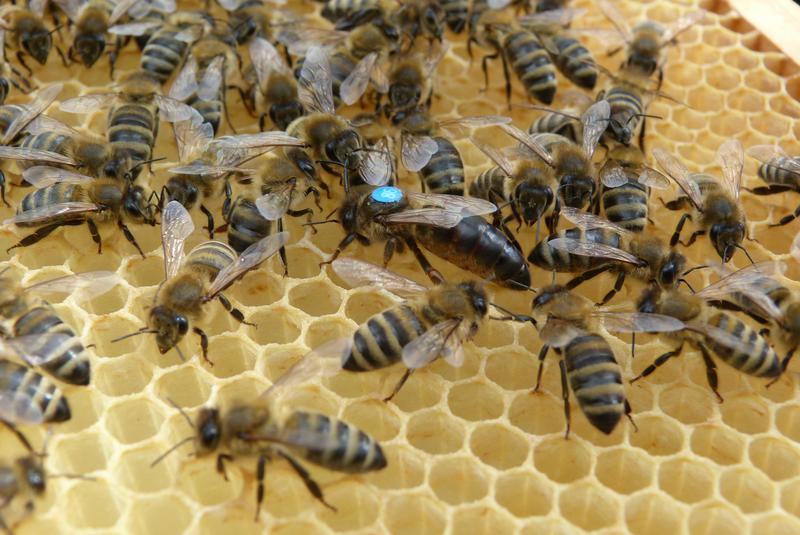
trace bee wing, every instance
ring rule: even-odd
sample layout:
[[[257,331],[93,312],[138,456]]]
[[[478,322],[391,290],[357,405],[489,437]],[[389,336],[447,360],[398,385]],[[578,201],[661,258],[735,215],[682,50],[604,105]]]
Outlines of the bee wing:
[[[798,233],[793,240],[790,248],[790,252],[793,258],[798,262],[800,262],[800,233]]]
[[[702,207],[703,202],[702,195],[697,185],[691,178],[689,171],[678,159],[659,148],[653,148],[653,154],[656,160],[667,176],[673,180],[698,210]]]
[[[402,359],[405,366],[410,369],[418,369],[430,363],[440,355],[448,361],[452,366],[461,366],[460,348],[462,337],[460,331],[462,319],[454,318],[435,324],[423,334],[410,342],[403,348]]]
[[[444,120],[437,122],[438,126],[451,132],[463,128],[467,128],[471,129],[492,126],[497,126],[511,123],[511,118],[499,115],[485,115],[481,116],[467,116]]]
[[[463,197],[458,195],[438,194],[428,193],[406,192],[407,197],[416,204],[429,206],[432,205],[448,211],[459,213],[465,217],[490,214],[495,212],[498,208],[492,203],[482,199],[471,197]]]
[[[192,114],[192,108],[184,103],[169,97],[159,95],[155,95],[154,100],[159,107],[161,120],[162,119],[169,122],[174,122],[189,119]]]
[[[58,133],[71,136],[83,136],[80,132],[73,128],[56,119],[43,114],[33,119],[24,129],[24,131],[34,135],[42,133]]]
[[[221,270],[213,282],[206,296],[207,299],[211,299],[224,290],[248,271],[254,269],[273,255],[288,242],[290,236],[288,232],[281,232],[264,238],[249,247],[238,257],[236,261]]]
[[[183,67],[175,78],[168,94],[169,97],[178,101],[184,101],[198,90],[197,74],[198,66],[196,58],[190,55]]]
[[[117,273],[109,271],[92,271],[69,275],[48,280],[26,287],[24,291],[38,294],[63,293],[71,294],[78,304],[87,301],[106,293],[123,281]]]
[[[159,21],[140,21],[138,22],[133,22],[122,24],[113,25],[108,30],[109,33],[121,36],[139,36],[143,35],[148,31],[160,27],[163,23]]]
[[[357,63],[355,67],[343,81],[340,86],[339,92],[341,100],[346,104],[351,105],[357,102],[365,92],[368,86],[373,68],[378,58],[378,54],[374,52],[368,54]]]
[[[599,7],[603,13],[608,19],[619,33],[627,40],[631,33],[630,27],[622,14],[611,0],[598,0]]]
[[[137,3],[138,0],[117,0],[116,4],[109,17],[108,21],[108,25],[111,26],[115,24],[117,20],[118,20],[129,11],[132,6]]]
[[[54,3],[66,14],[70,21],[75,22],[78,17],[81,6],[80,0],[53,0]],[[41,18],[44,14],[44,9],[49,0],[34,0],[28,3],[28,7],[31,12],[35,13]]]
[[[188,211],[177,201],[170,201],[162,213],[162,243],[165,265],[165,281],[171,278],[179,271],[184,259],[184,243],[194,230],[194,224]]]
[[[379,186],[389,183],[392,176],[394,167],[391,153],[388,146],[388,142],[387,138],[381,138],[360,162],[359,173],[362,178],[368,185]]]
[[[672,24],[668,27],[662,38],[662,43],[667,43],[673,40],[680,34],[689,29],[696,24],[700,23],[705,18],[705,10],[699,10],[688,13],[680,17]]]
[[[269,78],[270,73],[274,70],[287,74],[291,73],[284,58],[270,42],[260,37],[256,37],[249,45],[250,57],[254,67],[259,84],[265,84]]]
[[[280,219],[287,211],[290,205],[291,197],[294,186],[290,184],[285,184],[272,191],[256,199],[255,204],[258,211],[264,218],[270,221],[275,221]]]
[[[352,287],[372,286],[385,289],[401,297],[409,297],[427,291],[427,288],[414,281],[379,266],[363,261],[352,258],[338,258],[332,262],[332,267],[337,275]]]
[[[766,144],[753,146],[747,149],[747,154],[761,162],[796,174],[800,174],[800,162],[790,157],[780,146]],[[787,159],[779,166],[773,161],[781,157]]]
[[[206,69],[200,81],[197,94],[200,99],[204,101],[211,101],[218,98],[223,80],[223,67],[225,59],[224,56],[217,56],[211,62]]]
[[[285,28],[280,31],[277,38],[280,43],[286,46],[291,55],[306,56],[311,48],[316,46],[335,47],[343,43],[347,38],[349,32],[309,27],[302,27],[298,28]]]
[[[638,177],[638,182],[648,187],[655,189],[668,189],[670,185],[669,179],[661,173],[656,170],[649,167],[644,167]]]
[[[38,189],[57,183],[84,184],[91,184],[95,179],[88,176],[64,169],[46,166],[34,166],[24,170],[22,177],[25,181]]]
[[[421,224],[445,228],[452,228],[459,224],[466,216],[457,212],[450,211],[439,208],[421,208],[417,209],[411,209],[391,214],[382,218],[386,223],[393,224]]]
[[[583,129],[583,142],[582,146],[586,154],[591,157],[602,135],[606,130],[608,125],[611,111],[609,102],[605,100],[600,100],[588,108],[581,117],[581,121]]]
[[[555,318],[548,318],[547,322],[539,332],[539,337],[543,343],[555,348],[561,348],[567,345],[572,339],[585,333],[583,329],[577,327],[568,321]]]
[[[98,212],[104,208],[94,203],[78,202],[68,202],[50,205],[19,213],[12,217],[3,221],[3,225],[17,224],[26,223],[31,224],[47,222],[55,218],[69,215],[85,213]]]
[[[27,5],[29,10],[35,14],[41,19],[43,19],[46,6],[47,6],[48,0],[30,0]]]
[[[752,301],[771,317],[779,320],[783,317],[781,311],[764,290],[758,282],[762,278],[783,274],[786,267],[782,262],[762,262],[756,264],[752,264],[743,268],[727,274],[717,281],[699,291],[696,295],[706,300],[712,300],[719,299],[723,300],[730,299],[732,294],[741,293]],[[725,273],[724,268],[720,268],[717,272]]]
[[[436,68],[443,58],[444,58],[450,47],[448,42],[445,41],[437,46],[430,47],[423,59],[423,71],[426,75],[428,77],[432,76]]]
[[[0,158],[28,161],[34,161],[42,163],[49,163],[73,166],[78,165],[75,161],[68,157],[61,154],[44,150],[35,149],[24,147],[20,147],[0,146]]]
[[[27,364],[31,366],[42,366],[47,364],[60,354],[52,351],[60,347],[65,347],[65,344],[70,342],[74,335],[68,334],[64,332],[46,332],[33,334],[10,338],[0,343],[0,350],[5,350],[7,346],[12,353],[17,355]]]
[[[383,94],[388,94],[390,83],[388,75],[384,67],[380,64],[376,64],[371,71],[371,79],[378,93]]]
[[[616,188],[625,184],[629,181],[626,173],[620,166],[615,163],[610,162],[604,166],[600,173],[601,182],[608,188]]]
[[[80,114],[92,112],[110,105],[117,96],[117,93],[105,93],[101,94],[93,94],[76,97],[63,101],[58,105],[63,112]]]
[[[301,99],[311,110],[331,114],[335,113],[331,68],[330,67],[328,49],[318,46],[313,46],[307,51],[300,74],[299,82],[306,95]]]
[[[38,91],[37,95],[11,123],[4,134],[0,144],[7,145],[35,118],[44,112],[56,98],[63,88],[63,83],[55,83]]]
[[[503,124],[499,126],[508,134],[517,140],[532,151],[547,164],[551,166],[555,165],[553,158],[547,149],[535,140],[529,135],[512,124]]]
[[[656,314],[633,312],[614,312],[602,310],[597,310],[592,313],[593,316],[602,320],[604,327],[611,332],[672,332],[684,329],[686,326],[683,322],[670,316]]]
[[[501,169],[508,176],[512,176],[514,173],[514,167],[511,161],[507,159],[501,151],[493,146],[484,143],[470,136],[470,141]]]
[[[621,235],[631,234],[630,231],[606,219],[584,211],[571,207],[566,206],[561,208],[561,215],[578,227],[584,229],[594,229],[603,228],[611,230]]]
[[[562,27],[566,27],[570,25],[572,21],[586,13],[586,9],[560,8],[527,15],[522,17],[519,21],[522,26],[545,27],[552,25],[557,25]]]
[[[488,0],[487,4],[490,9],[495,10],[500,10],[506,7],[511,4],[512,0]]]
[[[415,172],[419,171],[428,164],[432,156],[438,152],[438,145],[435,140],[428,136],[421,136],[410,134],[404,134],[401,139],[401,158],[404,166],[408,171]]]
[[[43,423],[44,419],[44,415],[39,407],[38,402],[26,394],[18,390],[14,392],[0,392],[0,419],[15,424],[30,424],[34,425]]]
[[[183,162],[189,161],[193,156],[198,155],[205,151],[213,139],[213,127],[208,123],[203,122],[203,118],[196,110],[192,109],[192,115],[188,120],[173,122],[173,129],[175,136],[180,161]]]
[[[236,10],[241,4],[243,0],[218,0],[219,5],[224,9],[229,12]]]
[[[303,147],[307,145],[304,141],[280,131],[268,131],[255,134],[243,134],[228,136],[224,136],[216,139],[213,143],[214,147],[221,147],[227,149],[248,149],[283,146],[290,146]]]
[[[614,247],[608,245],[568,238],[556,238],[547,242],[548,246],[552,248],[565,251],[571,254],[607,259],[636,265],[640,266],[645,264],[642,260],[624,250]]]
[[[744,164],[744,151],[741,142],[733,138],[728,140],[719,147],[716,156],[717,161],[721,168],[724,180],[723,182],[734,199],[738,199],[741,187],[742,175]]]
[[[252,171],[253,169],[230,166],[223,166],[209,165],[201,163],[194,163],[184,166],[180,166],[169,168],[168,171],[173,174],[200,175],[215,177],[231,173],[247,173]]]

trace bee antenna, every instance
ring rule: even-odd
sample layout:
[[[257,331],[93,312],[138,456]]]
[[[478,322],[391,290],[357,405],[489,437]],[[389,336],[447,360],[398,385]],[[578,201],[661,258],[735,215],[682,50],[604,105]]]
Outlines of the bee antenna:
[[[680,283],[682,283],[686,285],[693,294],[696,293],[696,292],[687,280],[683,278],[681,278],[677,281]]]
[[[507,280],[502,282],[505,284],[510,284],[519,288],[522,289],[529,291],[535,294],[537,293],[536,289],[513,280]]]
[[[182,351],[178,345],[176,344],[173,346],[182,362],[186,362],[186,359]]]
[[[184,417],[190,428],[194,429],[194,424],[191,419],[185,411],[171,398],[167,396],[166,400]]]
[[[746,256],[751,263],[751,264],[755,264],[755,263],[748,251],[747,251],[745,247],[740,244],[735,244],[734,247],[741,250]]]
[[[680,275],[685,276],[695,271],[696,271],[708,268],[712,266],[706,265],[700,265],[689,269],[685,271]]]
[[[180,447],[190,441],[194,440],[194,436],[190,436],[181,440],[172,446],[159,456],[151,462],[150,467],[153,468],[158,464],[165,458]]]
[[[157,330],[151,329],[146,328],[148,327],[144,327],[139,330],[119,337],[111,340],[111,343],[115,343],[123,340],[129,338],[143,334],[154,334],[158,332]]]
[[[303,222],[303,226],[310,226],[312,227],[328,223],[339,223],[339,219],[324,219],[326,220],[318,221],[312,221],[304,223]]]

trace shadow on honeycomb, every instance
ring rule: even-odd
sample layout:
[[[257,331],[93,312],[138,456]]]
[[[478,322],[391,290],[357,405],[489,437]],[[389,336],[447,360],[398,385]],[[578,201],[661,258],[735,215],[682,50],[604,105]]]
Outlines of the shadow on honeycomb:
[[[798,399],[798,364],[772,388],[720,366],[722,405],[716,402],[706,383],[702,360],[691,350],[647,379],[626,387],[639,431],[624,422],[608,437],[593,430],[573,403],[573,435],[565,441],[558,366],[549,360],[541,393],[531,395],[539,343],[532,329],[504,323],[489,324],[467,348],[465,365],[456,370],[441,362],[415,374],[392,404],[379,401],[403,371],[396,369],[305,385],[292,396],[297,405],[340,417],[382,440],[390,462],[387,470],[361,478],[311,468],[338,515],[318,505],[289,467],[277,462],[267,467],[265,505],[259,523],[254,523],[254,465],[244,461],[230,465],[228,482],[217,476],[212,461],[187,458],[188,447],[151,469],[151,461],[190,430],[166,400],[170,398],[191,412],[204,405],[253,398],[313,346],[354,329],[359,322],[395,301],[381,290],[345,290],[317,267],[342,236],[332,224],[314,234],[291,222],[294,243],[289,248],[289,276],[283,279],[275,263],[247,275],[228,295],[259,328],[237,325],[215,304],[203,324],[211,336],[212,368],[202,364],[192,337],[181,346],[190,361],[182,364],[173,352],[161,357],[151,339],[140,337],[113,344],[110,339],[140,327],[163,272],[158,229],[134,228],[147,257],[143,260],[107,227],[103,255],[97,255],[84,227],[59,231],[38,246],[15,251],[10,264],[27,272],[26,281],[93,269],[119,270],[127,283],[79,308],[68,303],[56,307],[97,348],[91,388],[65,388],[73,408],[73,419],[55,431],[47,461],[50,472],[92,474],[96,481],[53,479],[35,514],[17,527],[17,534],[89,532],[157,535],[235,533],[390,533],[394,535],[571,533],[581,530],[642,533],[800,533],[800,403]],[[778,142],[791,153],[799,153],[800,78],[797,67],[721,1],[704,1],[699,4],[711,12],[703,26],[687,32],[669,54],[663,90],[691,107],[654,102],[649,112],[663,118],[650,122],[647,143],[673,152],[697,170],[710,169],[716,147],[732,135],[748,145]],[[479,92],[480,62],[470,63],[463,39],[457,39],[438,71],[434,111],[444,116],[505,113],[500,72],[493,70],[489,91]],[[744,198],[755,242],[747,244],[755,259],[784,258],[799,223],[773,230],[768,224],[796,207],[800,195]],[[109,85],[105,59],[91,70],[64,70],[53,53],[48,66],[35,74],[37,84],[66,80],[64,99]],[[609,337],[628,379],[641,371],[666,346],[649,336],[630,360],[629,341]],[[628,18],[671,21],[686,10],[685,2],[625,2],[620,6]],[[464,139],[457,142],[472,177],[487,163]],[[529,308],[529,296],[500,290],[498,301],[519,311]],[[170,127],[163,125],[155,155],[176,157]],[[605,275],[581,289],[585,295],[598,299],[613,280]],[[694,264],[713,257],[706,240],[687,251]],[[231,95],[234,124],[257,128]],[[655,209],[655,226],[671,230],[675,216]],[[402,256],[392,266],[405,275],[416,272],[411,258]],[[105,126],[104,112],[87,116],[85,125],[99,132]],[[349,254],[377,261],[380,250],[356,247]],[[592,8],[579,25],[608,26]],[[3,456],[20,453],[6,432],[0,447]],[[130,46],[118,64],[121,71],[137,66]],[[747,160],[745,186],[756,186],[755,162]],[[514,108],[515,123],[526,126],[535,114]],[[632,281],[616,300],[623,303],[641,289]],[[16,238],[7,230],[0,232],[0,248],[9,247]],[[450,265],[433,261],[449,277],[465,276]],[[534,269],[534,285],[548,284],[551,275]],[[161,187],[166,173],[157,166],[150,185]],[[792,264],[787,275],[797,279],[800,271]],[[618,59],[600,58],[612,70]],[[11,197],[17,203],[24,192],[16,188]],[[525,100],[515,83],[514,101]],[[31,429],[37,445],[45,434]],[[406,177],[408,187],[417,187],[416,178]],[[576,7],[589,7],[590,1],[574,1]]]

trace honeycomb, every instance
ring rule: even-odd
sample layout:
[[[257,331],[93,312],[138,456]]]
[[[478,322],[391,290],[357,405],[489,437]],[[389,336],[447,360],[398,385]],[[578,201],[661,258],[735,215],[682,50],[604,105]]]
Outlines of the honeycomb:
[[[189,361],[181,362],[174,351],[161,356],[151,338],[139,337],[112,344],[111,339],[140,327],[164,273],[158,228],[132,228],[148,256],[143,260],[112,226],[103,227],[104,249],[100,256],[83,226],[60,230],[35,247],[15,250],[9,260],[27,284],[68,273],[100,269],[116,270],[126,281],[104,296],[79,305],[70,298],[54,307],[95,349],[93,381],[89,388],[64,387],[74,412],[72,420],[54,429],[46,461],[49,473],[91,474],[93,481],[54,477],[32,515],[17,524],[16,534],[92,532],[155,535],[237,533],[362,533],[419,534],[574,533],[596,529],[605,533],[800,533],[800,403],[798,399],[799,358],[773,388],[720,365],[720,404],[707,387],[701,358],[689,350],[648,378],[626,387],[639,432],[624,420],[609,437],[594,430],[572,402],[572,434],[566,441],[558,366],[548,359],[541,392],[532,395],[539,341],[532,327],[489,321],[466,349],[465,364],[457,370],[440,361],[414,375],[392,403],[380,401],[403,372],[402,368],[312,381],[293,390],[288,403],[346,419],[382,441],[390,464],[384,471],[364,476],[350,476],[309,467],[338,514],[317,504],[288,466],[278,461],[267,467],[265,504],[254,523],[254,462],[244,459],[230,465],[226,482],[215,471],[213,459],[194,460],[186,447],[151,469],[150,462],[190,431],[168,398],[192,414],[201,406],[254,398],[310,349],[333,337],[351,333],[359,323],[397,300],[381,289],[350,289],[318,267],[343,235],[336,225],[322,225],[317,233],[290,220],[289,275],[274,260],[234,285],[227,294],[257,328],[235,323],[218,304],[209,305],[202,326],[209,334],[212,368],[201,361],[196,338],[189,336],[181,346]],[[686,32],[669,52],[663,91],[689,106],[653,101],[646,143],[673,151],[694,170],[712,169],[714,151],[727,137],[737,137],[745,146],[777,142],[794,155],[800,153],[800,74],[796,65],[720,0],[698,2],[709,13],[702,25]],[[489,90],[480,92],[480,63],[469,59],[463,37],[450,36],[453,48],[437,70],[433,110],[440,116],[509,113],[526,128],[536,112],[505,107],[499,65],[492,66]],[[743,196],[754,242],[745,243],[755,259],[789,259],[788,250],[798,223],[771,229],[768,224],[796,207],[800,196],[791,193],[769,197]],[[36,69],[37,85],[65,81],[64,99],[110,85],[105,59],[90,70],[77,66],[65,69],[54,52],[46,68]],[[628,379],[637,374],[667,347],[656,337],[640,337],[635,359],[630,359],[629,340],[607,335]],[[618,2],[629,21],[647,18],[669,23],[692,7],[686,2]],[[83,117],[63,114],[53,106],[52,115],[99,133],[106,127],[104,111]],[[457,141],[472,178],[488,163],[464,138]],[[524,313],[530,305],[530,295],[495,289],[498,302]],[[231,112],[240,132],[256,131],[256,121],[244,113],[236,96],[230,95]],[[163,124],[154,155],[177,158],[170,126]],[[609,27],[588,0],[574,0],[574,6],[591,8],[576,26]],[[599,299],[614,280],[605,274],[580,289],[590,298]],[[400,255],[391,263],[394,270],[424,281],[410,255]],[[686,252],[694,264],[715,257],[703,238]],[[677,219],[654,200],[655,227],[671,230]],[[377,262],[382,248],[354,245],[347,254]],[[17,442],[4,430],[0,458],[22,454]],[[119,59],[120,72],[136,67],[138,57],[132,44]],[[613,70],[620,60],[600,54],[601,43],[587,39],[600,62]],[[632,280],[616,299],[627,304],[642,288]],[[433,264],[451,279],[467,275],[433,257]],[[756,162],[747,159],[745,186],[757,186]],[[141,178],[160,188],[168,175],[158,164],[153,175]],[[0,250],[12,245],[18,237],[8,228],[0,232]],[[24,429],[38,447],[46,436],[41,428]],[[550,274],[533,269],[534,286],[550,283]],[[335,187],[334,199],[325,202],[323,214],[331,210],[342,193]],[[11,205],[18,203],[26,190],[12,187]],[[798,266],[791,261],[786,277],[800,278]],[[400,183],[417,188],[417,177],[402,176]],[[515,80],[513,101],[526,100]],[[527,234],[521,240],[526,252],[534,243]],[[189,247],[205,239],[198,230]],[[15,92],[9,102],[26,100]],[[205,222],[195,213],[197,229]],[[316,9],[306,2],[299,11]]]

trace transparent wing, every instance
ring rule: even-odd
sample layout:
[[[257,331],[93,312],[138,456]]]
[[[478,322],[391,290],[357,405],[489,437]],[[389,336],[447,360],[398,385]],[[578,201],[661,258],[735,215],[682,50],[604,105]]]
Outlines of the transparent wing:
[[[96,180],[95,178],[64,169],[46,166],[34,166],[24,170],[22,177],[25,181],[38,189],[57,183],[84,184],[89,184]]]
[[[564,347],[576,337],[586,333],[585,331],[568,321],[555,318],[548,318],[546,323],[543,328],[539,331],[539,337],[543,343],[555,348],[560,348]]]
[[[532,151],[547,164],[551,166],[555,166],[555,163],[552,156],[547,149],[535,140],[530,135],[511,124],[504,124],[499,126],[508,134],[517,140]]]
[[[182,121],[178,121],[173,124],[173,128],[180,161],[185,162],[197,157],[205,151],[213,139],[213,127],[208,123],[203,122],[203,118],[196,110],[192,109],[192,115],[190,119]]]
[[[662,190],[670,188],[670,182],[668,178],[661,173],[649,167],[644,167],[641,171],[638,177],[638,182],[650,188]]]
[[[471,197],[464,197],[456,195],[424,193],[410,192],[406,192],[407,197],[416,205],[423,206],[435,206],[450,211],[462,214],[464,217],[494,213],[498,208],[492,203],[482,199]]]
[[[282,247],[288,243],[290,236],[288,232],[281,232],[262,239],[249,247],[238,257],[236,261],[221,270],[213,282],[206,296],[206,299],[211,299],[229,286],[248,271],[254,269],[273,255]]]
[[[285,215],[290,205],[292,195],[295,185],[287,183],[275,188],[268,193],[256,199],[255,204],[260,214],[266,219],[270,221],[275,221]]]
[[[71,136],[81,137],[83,135],[77,130],[52,117],[43,114],[38,116],[28,123],[24,130],[26,132],[34,135],[44,133],[58,133]]]
[[[44,421],[44,416],[36,400],[35,400],[19,390],[15,392],[0,392],[0,419],[15,424],[29,424],[33,425],[40,424]]]
[[[595,229],[602,228],[611,230],[621,235],[631,234],[630,231],[606,219],[584,211],[574,208],[565,206],[561,208],[561,215],[578,227],[584,229]]]
[[[602,135],[607,129],[611,112],[609,103],[605,100],[601,100],[590,106],[581,117],[581,121],[583,129],[583,142],[582,146],[586,154],[591,157]]]
[[[599,7],[603,13],[616,29],[621,34],[627,39],[631,32],[630,28],[625,18],[611,0],[598,0]]]
[[[93,203],[79,202],[69,202],[50,205],[43,207],[19,213],[12,217],[3,221],[3,225],[18,224],[32,224],[50,222],[54,219],[68,216],[102,211],[103,207]]]
[[[693,26],[701,22],[705,16],[705,10],[698,10],[686,14],[680,17],[671,25],[667,29],[662,38],[662,42],[667,43],[673,40],[680,34],[689,29]]]
[[[171,278],[179,271],[184,259],[184,243],[194,230],[194,224],[188,211],[177,201],[170,201],[162,213],[162,243],[165,265],[165,281]]]
[[[761,348],[756,344],[760,343],[758,338],[752,341],[734,335],[723,329],[707,324],[692,323],[688,325],[689,329],[702,334],[712,341],[725,347],[735,352],[739,352],[745,354],[756,354]]]
[[[137,3],[138,0],[117,0],[116,4],[108,20],[108,25],[111,26],[124,15],[126,14],[133,5]]]
[[[140,36],[151,30],[155,29],[161,26],[163,22],[157,21],[141,21],[137,22],[133,22],[111,26],[108,30],[109,33],[121,36]]]
[[[180,101],[185,101],[198,90],[197,74],[198,68],[198,64],[196,58],[190,54],[183,67],[175,78],[168,94],[170,98]]]
[[[443,58],[444,58],[450,47],[448,42],[444,41],[443,43],[430,47],[428,51],[423,58],[423,71],[428,77],[432,76],[436,68]]]
[[[406,367],[413,370],[420,368],[430,363],[440,355],[452,365],[459,366],[459,351],[462,340],[460,327],[462,320],[456,318],[437,323],[420,336],[413,340],[404,347],[402,353],[402,360]]]
[[[69,113],[74,113],[79,114],[92,112],[110,105],[117,95],[114,93],[105,93],[103,94],[93,94],[76,97],[62,101],[59,106],[62,111]]]
[[[412,209],[401,212],[394,213],[384,217],[383,222],[391,224],[421,224],[446,228],[456,227],[466,216],[460,213],[446,210],[439,208],[420,208],[418,209]]]
[[[449,132],[453,132],[463,128],[470,129],[487,127],[492,126],[498,126],[504,124],[510,124],[512,120],[508,117],[499,115],[485,115],[483,116],[468,116],[442,120],[436,123],[439,127]]]
[[[255,134],[244,134],[229,136],[225,136],[218,138],[214,141],[214,146],[227,148],[250,149],[257,148],[283,146],[294,146],[303,147],[307,144],[302,140],[279,131],[269,131]]]
[[[728,140],[719,147],[716,157],[717,161],[721,168],[724,180],[723,182],[734,199],[738,199],[741,187],[742,174],[744,163],[744,151],[741,143],[736,139],[733,138]]]
[[[73,159],[58,153],[42,150],[23,147],[0,146],[0,158],[27,161],[33,161],[41,163],[49,163],[73,166],[78,165]]]
[[[117,273],[109,271],[90,271],[56,278],[41,282],[25,288],[25,292],[31,292],[36,294],[63,293],[71,294],[74,300],[79,303],[87,301],[106,293],[123,281]]]
[[[351,287],[373,286],[387,290],[401,297],[409,297],[427,291],[427,288],[414,281],[374,264],[351,258],[338,258],[331,263],[335,273]]]
[[[629,181],[625,172],[620,166],[612,162],[608,162],[603,168],[600,173],[601,182],[608,188],[616,188],[625,184]]]
[[[44,112],[56,98],[63,88],[63,83],[55,83],[38,91],[36,96],[31,103],[25,106],[23,111],[13,120],[6,130],[0,143],[7,145],[35,118]]]
[[[315,46],[309,49],[304,61],[299,80],[300,84],[307,92],[307,97],[310,97],[309,105],[312,110],[331,114],[335,113],[332,79],[328,52],[324,47]]]
[[[192,114],[192,108],[184,103],[169,97],[155,95],[154,100],[159,107],[161,120],[162,119],[169,122],[174,122],[189,119]]]
[[[438,145],[434,139],[428,136],[421,136],[410,134],[404,134],[401,139],[401,157],[404,167],[411,172],[418,172],[429,163],[432,156],[438,152]]]
[[[703,201],[702,195],[697,184],[693,181],[687,168],[676,158],[660,148],[653,148],[653,154],[659,165],[667,175],[675,182],[698,210],[702,207]]]
[[[195,175],[201,175],[213,177],[216,177],[231,173],[248,173],[253,171],[252,169],[233,166],[222,166],[199,163],[188,164],[190,165],[172,167],[168,169],[169,172],[174,174]]]
[[[497,10],[503,9],[511,4],[512,0],[488,0],[487,4],[490,9]]]
[[[592,242],[584,242],[579,240],[567,238],[556,238],[547,242],[548,246],[556,249],[565,251],[571,254],[607,259],[641,266],[645,264],[641,259],[621,249],[606,245]]]
[[[301,27],[299,28],[286,28],[281,30],[278,35],[278,41],[286,46],[290,54],[298,56],[306,56],[311,48],[316,46],[331,47],[335,47],[343,43],[348,37],[349,32],[309,27]]]
[[[515,171],[514,166],[511,161],[507,159],[501,151],[493,146],[486,144],[481,141],[471,137],[470,141],[501,169],[508,177],[513,176]]]
[[[225,59],[224,56],[216,56],[207,67],[200,80],[197,94],[200,99],[204,101],[211,101],[219,97],[222,81],[223,83],[223,68]]]
[[[572,21],[586,13],[586,9],[580,9],[561,8],[541,12],[524,16],[519,21],[522,26],[545,27],[552,25],[557,25],[562,27],[566,27],[570,25]]]
[[[632,312],[615,312],[599,310],[592,313],[592,315],[602,320],[604,327],[611,332],[672,332],[684,329],[686,326],[683,322],[670,316],[655,314]]]
[[[229,12],[236,10],[241,4],[243,0],[218,0],[219,5],[224,9]]]
[[[378,59],[378,54],[374,52],[368,54],[357,63],[355,67],[340,85],[339,91],[341,100],[348,105],[353,105],[358,101],[367,89],[373,69]]]
[[[28,3],[28,9],[35,14],[36,14],[41,20],[44,16],[45,9],[48,3],[48,0],[30,0]]]
[[[707,300],[713,300],[717,299],[726,300],[731,298],[732,294],[741,293],[752,301],[771,317],[779,320],[783,316],[780,310],[759,283],[761,279],[778,275],[782,275],[786,267],[782,262],[762,262],[756,264],[752,264],[736,271],[727,274],[717,281],[697,292],[697,296]]]
[[[54,3],[66,14],[70,21],[75,22],[78,17],[81,5],[80,0],[53,0]],[[40,17],[44,16],[44,10],[48,0],[34,0],[28,3],[29,9]],[[34,4],[36,8],[34,10]]]
[[[391,153],[388,144],[389,142],[387,138],[382,138],[367,152],[365,157],[361,159],[359,170],[359,174],[368,185],[379,186],[389,183],[392,176],[394,167]]]
[[[761,162],[795,174],[800,174],[800,162],[792,158],[778,145],[756,145],[747,149],[747,154]],[[778,165],[777,160],[781,158],[785,159]]]
[[[268,41],[257,36],[251,43],[249,47],[250,55],[256,74],[259,84],[264,84],[269,80],[270,73],[274,70],[290,76],[291,72],[287,65],[285,60],[275,47]]]

